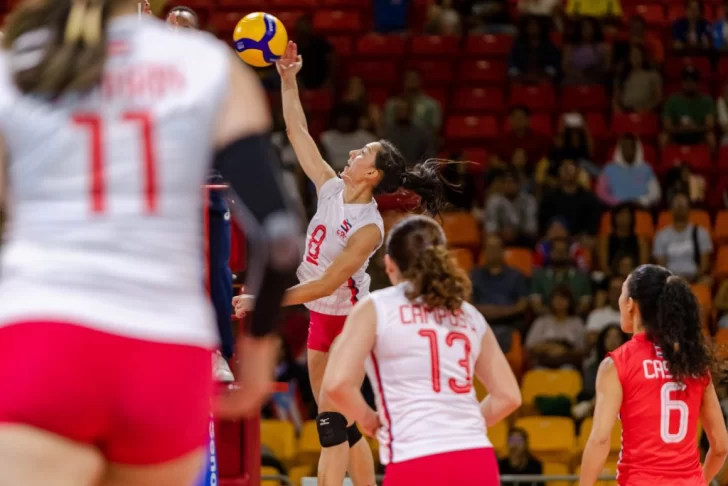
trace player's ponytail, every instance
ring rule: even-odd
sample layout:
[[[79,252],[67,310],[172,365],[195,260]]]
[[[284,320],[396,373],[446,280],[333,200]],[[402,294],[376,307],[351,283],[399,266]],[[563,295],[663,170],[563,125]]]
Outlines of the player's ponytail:
[[[110,7],[121,0],[40,0],[24,3],[13,12],[8,20],[2,45],[9,53],[9,64],[16,85],[24,94],[35,94],[53,99],[67,92],[87,92],[99,84],[101,80],[106,56],[105,33]]]
[[[689,378],[699,378],[707,376],[713,366],[712,355],[702,332],[699,305],[688,284],[682,279],[673,275],[665,268],[654,265],[643,265],[636,269],[629,278],[628,289],[629,295],[638,305],[647,339],[659,347],[675,381],[682,382]]]
[[[461,305],[469,299],[471,292],[471,283],[464,271],[459,268],[449,253],[442,229],[433,219],[423,216],[411,216],[397,223],[388,236],[386,251],[389,256],[396,264],[409,286],[406,296],[411,300],[420,299],[429,309],[446,308],[451,311],[459,310]]]
[[[421,208],[432,216],[439,214],[445,204],[444,187],[448,184],[441,174],[441,168],[450,161],[438,159],[429,159],[423,162],[419,163],[408,169],[406,160],[393,144],[386,140],[380,140],[381,149],[377,153],[375,164],[376,168],[381,171],[382,177],[374,192],[378,194],[394,193],[401,188],[409,190],[419,195]]]

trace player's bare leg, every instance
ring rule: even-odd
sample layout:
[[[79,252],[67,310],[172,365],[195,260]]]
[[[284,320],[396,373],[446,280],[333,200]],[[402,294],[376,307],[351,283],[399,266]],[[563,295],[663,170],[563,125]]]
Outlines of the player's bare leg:
[[[0,426],[0,486],[95,486],[104,471],[104,460],[101,454],[92,447],[81,445],[67,439],[36,428],[23,425],[7,424]]]
[[[98,486],[193,486],[198,479],[203,468],[205,454],[203,450],[199,450],[169,462],[152,466],[138,467],[110,464],[103,481]]]
[[[322,448],[318,470],[318,481],[320,486],[340,486],[344,480],[347,469],[355,486],[375,486],[374,463],[372,452],[367,441],[363,438],[350,448],[347,442],[334,447]],[[320,397],[320,390],[328,358],[328,353],[308,349],[308,367],[313,394],[318,403]],[[326,404],[319,403],[319,412],[332,411]]]

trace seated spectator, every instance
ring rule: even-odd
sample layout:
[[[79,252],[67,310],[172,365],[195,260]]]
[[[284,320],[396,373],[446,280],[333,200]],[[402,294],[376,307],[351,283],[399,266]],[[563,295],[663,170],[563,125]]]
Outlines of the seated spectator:
[[[525,430],[518,428],[513,428],[509,431],[508,438],[508,453],[507,457],[499,460],[498,465],[499,471],[501,475],[539,475],[543,474],[543,465],[540,460],[534,457],[529,449],[529,445],[528,436]],[[517,484],[521,486],[544,486],[544,482],[518,482]]]
[[[706,143],[713,150],[716,146],[716,141],[714,133],[715,115],[715,104],[710,96],[699,92],[697,84],[700,78],[699,72],[692,66],[688,65],[682,70],[682,92],[671,95],[667,100],[663,108],[663,127],[665,131],[661,136],[661,145],[672,143],[688,145]]]
[[[707,192],[707,183],[705,177],[699,174],[695,173],[689,165],[683,161],[675,165],[669,169],[665,177],[666,201],[671,201],[674,195],[680,193],[686,194],[689,197],[691,205],[701,204],[706,202]]]
[[[404,157],[408,164],[413,165],[416,163],[427,159],[434,155],[434,149],[432,143],[432,134],[426,130],[414,124],[412,119],[413,109],[409,102],[405,99],[398,99],[395,103],[395,118],[393,123],[387,125],[384,132],[385,138],[392,142],[399,150]]]
[[[611,51],[609,45],[605,43],[601,28],[595,18],[591,17],[581,18],[573,36],[564,48],[562,69],[564,76],[563,82],[569,84],[602,84],[605,79],[605,74],[609,71],[611,60]]]
[[[652,168],[644,159],[642,143],[632,134],[625,134],[620,138],[618,147],[615,151],[613,161],[605,166],[598,181],[596,193],[602,203],[609,207],[624,203],[633,203],[645,208],[652,208],[659,204],[662,196],[660,184]]]
[[[715,21],[712,26],[712,42],[713,48],[720,51],[724,51],[728,49],[728,0],[723,0],[722,17]]]
[[[576,313],[583,316],[588,312],[591,305],[592,297],[591,283],[587,273],[575,267],[569,256],[570,242],[565,239],[555,239],[551,242],[550,263],[542,268],[535,269],[532,276],[530,301],[535,312],[540,315],[546,314],[549,310],[548,304],[555,288],[561,285],[567,286],[576,302]]]
[[[591,311],[588,316],[586,323],[587,340],[590,350],[598,340],[597,338],[604,329],[611,325],[619,326],[621,321],[619,307],[619,300],[623,284],[625,279],[619,276],[613,276],[607,280],[607,287],[605,303],[601,306]]]
[[[618,276],[624,279],[626,279],[629,275],[637,266],[637,261],[632,255],[626,254],[622,254],[615,257],[615,262],[612,266],[610,274],[613,276]]]
[[[713,306],[717,313],[717,324],[719,329],[723,329],[728,328],[728,280],[724,280],[720,285],[715,298],[713,302]]]
[[[425,33],[432,35],[459,35],[461,32],[461,23],[460,13],[455,9],[453,0],[437,0],[428,7],[427,17],[427,21],[425,25]]]
[[[400,98],[407,100],[412,108],[413,115],[412,120],[415,125],[433,134],[437,133],[441,127],[442,119],[441,107],[439,102],[425,93],[421,87],[421,79],[419,73],[414,70],[409,70],[404,73],[403,80],[403,89],[400,95],[389,99],[385,104],[384,115],[385,126],[390,126],[396,122],[396,115],[397,99]]]
[[[521,30],[514,43],[509,60],[509,75],[514,81],[528,83],[535,83],[552,82],[559,77],[561,62],[560,52],[550,40],[548,30],[544,27],[545,22],[536,17],[525,17]]]
[[[522,191],[519,182],[518,172],[512,168],[506,168],[500,175],[500,182],[501,192],[491,194],[486,202],[485,213],[485,229],[488,234],[498,234],[503,240],[506,245],[519,246],[531,246],[537,237],[538,225],[536,200],[532,195]]]
[[[513,162],[515,152],[521,150],[525,151],[524,169],[524,173],[530,176],[533,172],[536,164],[548,152],[551,142],[548,136],[536,131],[531,128],[531,113],[528,107],[522,106],[516,106],[511,109],[509,118],[510,130],[500,135],[496,143],[495,162],[502,165]]]
[[[566,12],[569,16],[576,17],[594,17],[602,19],[614,19],[622,17],[622,8],[619,0],[567,0]]]
[[[558,14],[561,9],[562,2],[559,0],[520,0],[518,3],[518,8],[521,15],[529,15],[553,18]]]
[[[544,232],[548,224],[556,217],[563,217],[571,234],[583,240],[586,237],[595,237],[599,228],[601,213],[599,202],[592,192],[580,185],[578,179],[579,172],[576,163],[570,159],[563,159],[559,168],[559,185],[546,191],[543,196],[539,210],[540,229]]]
[[[356,106],[359,111],[359,115],[361,122],[359,127],[376,135],[383,133],[382,128],[382,120],[381,111],[377,105],[370,103],[365,85],[362,79],[356,75],[348,79],[347,85],[341,98],[341,102]]]
[[[574,298],[568,286],[560,285],[554,288],[550,301],[550,306],[546,314],[539,317],[533,322],[526,339],[525,346],[536,367],[557,368],[566,367],[577,368],[581,366],[586,346],[584,321],[576,315]]]
[[[334,51],[327,39],[314,33],[312,19],[311,15],[307,14],[300,17],[296,23],[293,38],[295,39],[298,47],[298,53],[306,60],[299,74],[299,79],[302,86],[307,89],[318,89],[329,83],[331,78],[333,63]]]
[[[502,33],[513,34],[516,30],[512,23],[510,18],[508,0],[470,0],[470,2],[463,2],[471,8],[465,14],[469,33]]]
[[[667,268],[675,274],[680,276],[693,283],[699,282],[712,286],[711,267],[710,263],[713,250],[711,237],[705,228],[693,225],[690,221],[690,202],[687,195],[679,193],[672,198],[671,207],[673,220],[671,224],[656,233],[653,248],[653,255],[657,263]]]
[[[719,126],[722,134],[721,145],[725,145],[728,144],[728,83],[723,86],[723,91],[716,101],[716,106]]]
[[[705,19],[702,1],[698,0],[687,0],[686,4],[685,17],[679,18],[673,23],[672,30],[673,49],[683,51],[692,51],[709,50],[712,46],[712,31],[709,22]]]
[[[627,256],[631,257],[637,266],[648,263],[649,257],[649,247],[646,239],[635,234],[635,207],[628,203],[624,203],[614,207],[611,212],[612,228],[610,234],[600,236],[597,254],[599,263],[599,270],[609,275],[618,263],[618,259]]]
[[[613,107],[615,111],[619,111],[639,113],[650,113],[660,105],[662,98],[662,80],[660,75],[649,62],[644,46],[633,44],[630,48],[628,61],[621,67],[614,85],[613,100]]]
[[[606,357],[608,353],[613,351],[630,339],[621,329],[618,320],[616,323],[610,324],[603,328],[597,337],[594,354],[584,362],[583,369],[583,384],[584,388],[577,398],[577,403],[572,409],[572,416],[577,420],[582,420],[587,417],[593,415],[595,403],[596,388],[596,379],[599,366]]]
[[[580,242],[571,240],[569,231],[565,219],[557,217],[552,221],[547,230],[543,239],[535,246],[534,251],[533,263],[535,267],[543,267],[549,265],[552,245],[553,240],[564,239],[570,242],[569,251],[569,259],[580,269],[584,271],[589,271],[589,262],[585,251]]]
[[[578,183],[587,190],[591,190],[591,178],[599,175],[599,167],[593,163],[593,143],[588,129],[581,114],[577,113],[569,113],[563,115],[560,120],[558,133],[555,138],[555,143],[547,157],[541,160],[536,168],[535,181],[539,190],[544,190],[559,186],[559,169],[563,160],[572,160],[578,165]]]
[[[359,128],[359,111],[357,107],[349,104],[341,104],[333,109],[333,128],[322,133],[321,138],[321,143],[330,164],[337,172],[341,171],[345,168],[350,156],[349,153],[354,150],[357,150],[369,143],[376,141],[376,136],[369,132]]]
[[[626,65],[630,57],[630,51],[633,46],[643,47],[647,61],[656,65],[661,65],[664,61],[665,54],[661,39],[659,37],[651,36],[647,33],[647,27],[644,18],[638,15],[635,15],[630,18],[628,32],[626,38],[616,40],[613,47],[613,64],[616,68],[618,72]]]
[[[484,266],[475,268],[471,273],[471,277],[473,288],[472,303],[486,319],[493,330],[504,352],[509,352],[511,345],[512,334],[515,329],[523,333],[525,328],[526,320],[525,314],[528,308],[528,289],[525,277],[520,272],[504,263],[504,255],[503,242],[497,235],[488,235],[485,242],[485,250],[486,262]]]

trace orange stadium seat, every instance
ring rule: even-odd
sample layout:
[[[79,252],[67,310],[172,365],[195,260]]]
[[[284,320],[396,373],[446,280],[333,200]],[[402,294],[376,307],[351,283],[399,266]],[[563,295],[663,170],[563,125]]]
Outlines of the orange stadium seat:
[[[260,471],[261,477],[277,476],[281,473],[274,467],[269,467],[263,466]],[[262,486],[280,486],[281,482],[277,480],[267,480],[263,479],[260,484]]]
[[[468,212],[462,211],[448,212],[442,213],[442,226],[449,245],[456,247],[465,247],[473,249],[479,248],[481,239],[481,234],[478,223],[474,216]]]
[[[361,77],[366,85],[373,84],[386,85],[390,86],[395,84],[399,78],[399,70],[397,61],[381,60],[359,60],[349,63],[349,77],[356,76]]]
[[[465,141],[469,140],[471,141],[482,142],[483,139],[492,139],[496,138],[499,132],[498,125],[496,117],[484,115],[479,116],[463,115],[451,115],[447,120],[445,126],[445,137],[452,142]]]
[[[506,57],[510,54],[514,40],[513,36],[502,34],[485,34],[481,35],[467,35],[465,47],[466,54],[484,57]]]
[[[560,417],[539,417],[527,417],[516,420],[515,427],[524,429],[528,435],[531,451],[537,458],[544,462],[555,462],[568,463],[571,458],[576,442],[574,421],[570,418]]]
[[[513,330],[512,335],[511,348],[505,355],[508,362],[516,378],[520,380],[523,372],[524,363],[523,348],[521,334],[518,330]]]
[[[705,145],[696,145],[692,146],[686,145],[669,145],[663,148],[660,170],[666,171],[678,163],[685,162],[695,171],[703,173],[710,171],[712,164],[710,149]]]
[[[505,248],[504,255],[505,263],[519,271],[528,278],[531,276],[533,267],[533,253],[529,248],[511,247]]]
[[[633,133],[638,136],[643,137],[654,137],[658,132],[658,120],[657,115],[653,114],[621,113],[614,113],[612,119],[611,129],[614,134],[619,135],[626,133]]]
[[[454,248],[450,250],[450,254],[460,268],[469,274],[474,266],[474,259],[473,255],[472,250],[463,248]]]
[[[452,61],[439,59],[435,60],[425,59],[409,59],[406,64],[406,69],[411,69],[419,72],[423,85],[440,85],[452,83],[454,69]]]
[[[605,110],[609,105],[605,88],[601,85],[580,85],[575,86],[563,86],[560,101],[560,109],[564,111],[598,111]]]
[[[564,395],[568,397],[573,401],[582,389],[583,383],[579,371],[562,369],[556,370],[537,369],[528,371],[524,374],[521,386],[521,390],[524,404],[533,405],[536,397],[541,396],[553,396]]]
[[[458,36],[420,35],[414,35],[411,40],[411,54],[415,56],[440,57],[449,57],[452,58],[460,54],[460,44],[461,38]]]
[[[508,426],[506,420],[502,420],[493,426],[487,428],[488,437],[496,453],[500,457],[505,457],[507,454]]]
[[[297,485],[303,484],[302,483],[303,478],[307,477],[311,477],[316,475],[316,471],[314,467],[309,465],[310,466],[303,466],[295,466],[289,470],[288,476],[292,484]]]
[[[711,234],[712,226],[709,213],[706,210],[694,209],[690,213],[690,222],[695,225],[703,227]],[[656,231],[658,231],[663,228],[672,224],[672,214],[668,209],[660,212],[658,217]]]
[[[637,235],[652,239],[654,236],[655,231],[654,224],[651,214],[645,210],[635,210],[635,232]],[[602,216],[600,230],[600,235],[607,235],[611,232],[612,228],[611,213],[605,212]]]
[[[495,87],[471,88],[463,87],[457,89],[455,93],[453,109],[459,113],[471,113],[476,114],[481,113],[502,114],[505,110],[505,106],[503,90]]]
[[[316,423],[314,420],[310,420],[303,423],[298,442],[296,463],[299,465],[308,465],[317,466],[321,448]]]
[[[459,64],[458,73],[458,79],[461,84],[489,84],[500,85],[506,81],[506,75],[507,69],[505,61],[489,59],[483,59],[479,60],[464,60]]]
[[[316,31],[321,34],[335,33],[343,33],[356,34],[360,32],[362,28],[359,11],[349,10],[318,10],[314,13],[313,22],[313,26]]]
[[[700,306],[709,312],[712,308],[712,293],[711,288],[703,284],[698,284],[691,285],[691,289],[693,293],[696,297]]]
[[[371,34],[360,36],[356,43],[356,51],[358,57],[400,57],[404,55],[406,51],[406,37],[398,34],[391,35]]]
[[[570,473],[568,466],[565,464],[549,462],[543,464],[543,474],[550,476],[565,475],[569,475]],[[545,486],[573,486],[572,482],[564,481],[550,481],[545,483]]]
[[[728,210],[724,209],[717,213],[713,231],[713,236],[718,244],[728,243]]]
[[[288,421],[278,420],[261,420],[260,424],[261,436],[261,444],[269,448],[275,455],[280,460],[288,465],[292,465],[296,452],[296,444],[295,431],[292,423]]]
[[[584,449],[592,429],[593,425],[593,417],[588,417],[582,422],[575,452],[580,456]],[[615,456],[618,455],[621,448],[621,436],[622,430],[621,425],[621,421],[617,420],[612,430],[610,442],[610,454]]]
[[[718,249],[714,266],[714,277],[718,280],[722,280],[728,277],[728,245],[723,245]]]
[[[533,110],[549,111],[555,109],[556,103],[555,92],[553,86],[547,84],[529,85],[516,84],[511,87],[509,102],[510,106],[519,105],[524,105]]]

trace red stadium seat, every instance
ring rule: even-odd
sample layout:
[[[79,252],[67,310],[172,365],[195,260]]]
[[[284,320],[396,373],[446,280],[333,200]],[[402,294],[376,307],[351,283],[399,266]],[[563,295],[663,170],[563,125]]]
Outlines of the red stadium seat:
[[[423,85],[439,85],[452,83],[453,77],[453,63],[448,60],[437,60],[411,59],[406,64],[406,69],[411,69],[419,72]]]
[[[436,100],[440,103],[442,112],[447,112],[449,104],[449,91],[447,88],[437,87],[425,87],[423,90],[426,94]]]
[[[349,64],[349,76],[360,76],[366,85],[373,84],[382,84],[393,85],[399,78],[398,62],[394,61],[375,60],[377,61],[356,60]]]
[[[496,137],[498,133],[498,126],[496,118],[492,116],[474,116],[455,115],[448,117],[445,126],[445,138],[452,141],[476,141],[480,142],[484,139],[491,139]]]
[[[383,106],[389,98],[391,94],[391,89],[387,87],[367,87],[367,97],[369,102],[379,106]]]
[[[605,88],[601,85],[579,85],[575,86],[566,86],[562,89],[560,105],[562,111],[599,111],[606,110],[609,105]]]
[[[723,171],[728,168],[728,146],[724,145],[720,148],[720,149],[718,161],[718,168],[722,171]]]
[[[668,80],[679,80],[684,67],[690,65],[700,72],[702,79],[705,79],[709,77],[711,73],[711,65],[710,61],[707,57],[695,56],[687,56],[683,57],[671,57],[666,60],[665,65],[665,74]]]
[[[668,21],[672,23],[681,18],[685,16],[685,2],[675,2],[667,7],[668,9]],[[715,12],[713,8],[709,2],[703,2],[703,16],[708,20],[713,20],[715,17]]]
[[[656,27],[661,28],[667,26],[667,19],[665,14],[665,10],[662,4],[649,4],[645,5],[639,5],[625,9],[628,17],[636,15],[642,16],[649,27]]]
[[[321,0],[320,5],[327,8],[355,9],[362,10],[362,11],[371,8],[371,4],[370,0]]]
[[[728,79],[728,57],[721,57],[718,66],[718,72],[720,79]]]
[[[269,13],[276,16],[283,24],[288,31],[292,31],[294,29],[297,22],[306,12],[302,10],[291,10],[279,11],[270,9]]]
[[[266,0],[265,2],[268,13],[269,12],[279,9],[288,10],[310,10],[314,8],[317,4],[315,0]],[[278,16],[277,14],[274,15]]]
[[[598,139],[607,137],[609,134],[606,120],[605,116],[603,112],[590,112],[592,113],[587,113],[584,117],[586,124],[592,137]]]
[[[488,84],[505,84],[507,69],[505,61],[499,60],[483,60],[464,60],[459,64],[458,73],[458,78],[461,83]]]
[[[709,172],[712,166],[711,161],[711,156],[709,148],[704,145],[696,145],[692,146],[682,145],[668,145],[663,150],[660,170],[666,171],[676,164],[684,161],[694,170],[698,172],[705,173]]]
[[[614,113],[612,119],[612,123],[611,128],[612,132],[618,135],[626,133],[633,133],[638,136],[645,137],[654,137],[658,132],[658,117],[654,114],[618,113]]]
[[[323,112],[327,113],[331,110],[333,103],[333,96],[331,91],[326,89],[321,89],[317,90],[302,90],[300,93],[302,105],[312,112]]]
[[[533,131],[552,137],[554,130],[553,116],[549,113],[533,113],[530,118],[530,126]],[[505,118],[503,126],[503,130],[507,132],[511,130],[510,122],[509,118]]]
[[[501,34],[485,34],[483,35],[471,35],[467,36],[465,48],[466,54],[484,57],[506,57],[510,53],[514,39],[513,36]]]
[[[236,11],[232,12],[226,11],[228,12],[214,12],[210,18],[210,24],[219,31],[225,33],[232,32],[237,24],[246,14],[245,12]]]
[[[516,84],[511,87],[511,92],[509,102],[510,106],[519,105],[524,105],[533,110],[549,111],[555,109],[555,94],[553,86],[548,84],[532,85],[526,85]]]
[[[327,39],[332,46],[336,54],[342,57],[348,57],[352,55],[353,51],[353,41],[351,37],[346,35],[337,35],[333,36],[329,36]]]
[[[460,44],[461,38],[457,36],[418,35],[412,36],[411,47],[411,54],[418,56],[427,56],[431,57],[448,56],[457,56],[460,51]]]
[[[453,109],[459,113],[470,113],[474,114],[485,113],[489,113],[498,115],[503,113],[505,109],[503,90],[498,88],[490,87],[492,88],[459,88],[455,93],[455,99]]]
[[[358,38],[356,45],[356,51],[358,56],[365,57],[399,57],[404,55],[406,51],[406,37],[398,34],[392,35],[368,34]]]
[[[313,26],[316,31],[321,34],[334,33],[347,33],[356,34],[362,30],[360,15],[359,11],[345,10],[317,10],[314,15],[313,20]]]
[[[467,148],[463,150],[460,160],[470,162],[467,169],[469,173],[483,173],[487,168],[489,159],[489,155],[486,149],[482,148]]]

